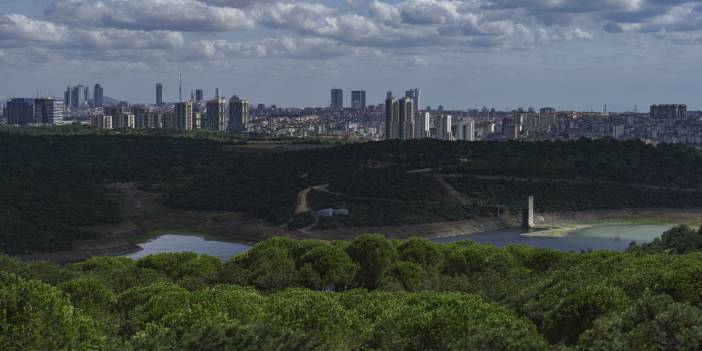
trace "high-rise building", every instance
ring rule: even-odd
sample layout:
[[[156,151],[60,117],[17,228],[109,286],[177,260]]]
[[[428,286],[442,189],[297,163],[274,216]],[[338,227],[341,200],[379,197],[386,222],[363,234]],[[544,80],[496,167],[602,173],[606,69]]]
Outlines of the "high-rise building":
[[[103,97],[104,91],[100,84],[95,84],[93,92],[93,103],[95,107],[102,107],[103,105]]]
[[[71,88],[69,85],[64,93],[64,105],[66,108],[70,108],[72,99],[71,98]]]
[[[35,123],[35,115],[34,104],[35,100],[30,98],[13,98],[8,101],[5,111],[5,115],[7,116],[7,123],[13,125],[22,125]]]
[[[514,118],[505,118],[502,120],[502,124],[503,138],[512,140],[518,139],[521,126],[518,121]]]
[[[416,89],[411,89],[406,91],[405,93],[405,97],[410,98],[413,100],[413,104],[417,112],[420,108],[421,104],[420,97],[420,93],[421,93],[420,89],[414,88]]]
[[[52,98],[39,98],[34,100],[34,123],[49,124],[58,124],[63,120],[64,114],[64,106],[62,101]]]
[[[472,118],[464,118],[459,120],[456,126],[456,140],[469,141],[475,141],[475,120]]]
[[[431,116],[429,112],[415,112],[415,138],[418,139],[431,138],[431,125],[430,127]]]
[[[163,86],[161,83],[157,83],[156,86],[156,105],[160,107],[164,105],[163,102]]]
[[[204,95],[204,93],[202,89],[196,89],[195,94],[195,101],[199,102],[203,101]]]
[[[169,112],[163,112],[161,115],[161,119],[162,127],[163,129],[172,130],[176,130],[177,128],[176,115],[173,111],[167,111]]]
[[[331,90],[331,103],[330,107],[333,109],[342,109],[343,107],[343,89],[334,88],[332,89]]]
[[[110,116],[112,117],[112,129],[131,129],[135,128],[135,116],[131,114],[121,114],[117,115]]]
[[[186,102],[180,102],[175,105],[175,117],[174,130],[190,130],[194,129],[193,116],[193,104],[190,100]]]
[[[249,128],[249,122],[248,101],[240,99],[237,95],[233,95],[229,102],[228,121],[226,128],[227,131],[235,132],[244,131]]]
[[[215,91],[215,100],[219,100],[220,98],[220,93],[219,88],[216,88]]]
[[[111,129],[113,128],[112,123],[112,116],[110,115],[97,115],[91,117],[91,124],[93,128],[100,129]]]
[[[399,129],[398,134],[398,138],[402,140],[409,140],[414,139],[414,128],[415,130],[414,121],[414,112],[413,99],[405,97],[400,99],[398,105],[398,115],[399,119],[398,123]]]
[[[351,106],[353,109],[360,110],[365,110],[366,108],[366,91],[352,91],[351,96]]]
[[[157,129],[162,128],[161,119],[161,113],[157,112],[147,112],[149,111],[139,114],[135,114],[135,128],[140,129]]]
[[[652,105],[650,108],[650,118],[657,120],[682,120],[687,119],[687,106],[684,104],[665,104],[663,105]]]
[[[71,88],[71,92],[70,96],[71,100],[71,108],[75,109],[79,109],[88,108],[89,93],[89,88],[82,85],[78,85]]]
[[[384,135],[386,140],[399,139],[399,101],[393,97],[389,91],[385,103],[385,131]]]
[[[225,115],[226,105],[226,99],[215,99],[213,100],[209,100],[206,105],[206,129],[213,131],[224,131],[225,125],[226,113]]]
[[[438,115],[436,121],[437,133],[436,138],[447,141],[453,141],[454,139],[452,129],[452,115]]]

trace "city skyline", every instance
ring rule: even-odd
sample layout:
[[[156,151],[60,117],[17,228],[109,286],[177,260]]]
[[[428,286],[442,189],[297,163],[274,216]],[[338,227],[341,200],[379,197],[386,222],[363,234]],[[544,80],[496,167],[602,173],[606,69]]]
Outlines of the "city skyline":
[[[360,0],[303,2],[282,1],[172,0],[96,0],[36,2],[9,0],[0,5],[0,74],[13,83],[0,85],[0,98],[46,95],[59,96],[66,86],[102,84],[108,97],[139,103],[152,103],[154,82],[164,83],[164,101],[178,102],[179,73],[183,74],[183,96],[200,87],[210,99],[216,86],[226,95],[239,94],[253,102],[285,106],[329,106],[329,89],[335,86],[345,90],[344,101],[351,101],[346,93],[355,90],[367,91],[367,104],[382,103],[385,91],[392,90],[399,96],[409,86],[423,89],[422,106],[440,104],[450,109],[493,107],[500,109],[534,106],[552,106],[561,110],[601,110],[606,103],[611,111],[624,111],[659,103],[686,103],[692,111],[702,109],[698,80],[702,71],[697,63],[702,55],[701,7],[695,0],[674,2],[607,0],[589,2],[533,0],[524,5],[504,0],[453,1],[437,0],[373,1]]]

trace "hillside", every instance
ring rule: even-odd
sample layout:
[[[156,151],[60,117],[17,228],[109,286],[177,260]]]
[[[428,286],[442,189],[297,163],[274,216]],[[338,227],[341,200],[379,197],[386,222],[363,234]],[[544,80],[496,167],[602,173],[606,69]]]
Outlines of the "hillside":
[[[284,225],[293,217],[299,193],[314,186],[306,197],[312,210],[330,207],[350,209],[349,216],[320,220],[315,229],[453,221],[483,216],[495,216],[499,209],[519,209],[528,195],[536,195],[537,210],[542,212],[605,209],[702,206],[702,154],[684,146],[669,145],[651,146],[639,142],[593,141],[524,143],[412,141],[353,144],[300,150],[276,146],[269,148],[239,146],[202,139],[163,136],[119,135],[34,135],[0,134],[0,196],[7,201],[0,202],[0,250],[14,254],[19,253],[66,250],[74,240],[95,237],[96,233],[84,229],[94,225],[120,222],[124,216],[106,188],[107,184],[133,182],[142,190],[160,194],[161,203],[176,209],[242,212],[248,218],[257,218],[274,225]],[[302,226],[315,222],[303,217],[293,222]]]

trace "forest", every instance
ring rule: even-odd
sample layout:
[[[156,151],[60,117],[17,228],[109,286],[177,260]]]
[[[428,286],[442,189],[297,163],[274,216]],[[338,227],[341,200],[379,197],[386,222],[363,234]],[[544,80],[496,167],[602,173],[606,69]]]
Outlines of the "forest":
[[[298,193],[309,187],[328,184],[324,191],[312,191],[309,199],[313,211],[329,207],[350,209],[349,217],[319,221],[315,229],[349,226],[394,225],[452,221],[495,215],[497,206],[519,207],[528,195],[535,195],[537,209],[542,212],[605,209],[702,206],[702,152],[682,145],[648,145],[637,141],[583,140],[568,142],[446,142],[430,140],[355,143],[299,150],[274,144],[270,148],[238,147],[255,141],[239,139],[218,139],[218,135],[140,133],[133,135],[123,131],[101,132],[77,126],[66,126],[57,128],[0,128],[0,245],[0,251],[10,254],[67,250],[77,240],[96,237],[91,226],[116,223],[124,219],[117,202],[107,188],[110,183],[135,183],[139,189],[158,193],[163,204],[175,209],[242,212],[245,216],[277,225],[288,223],[293,216]],[[441,178],[467,199],[463,203],[451,195]],[[288,227],[300,227],[313,222],[307,214]]]
[[[518,246],[497,248],[468,241],[441,245],[417,238],[392,241],[379,234],[362,235],[351,241],[294,240],[280,237],[257,243],[250,251],[224,262],[214,257],[185,253],[168,253],[144,257],[136,261],[123,257],[94,257],[86,261],[62,266],[46,262],[26,262],[0,254],[0,350],[573,350],[699,350],[702,340],[702,264],[702,232],[682,225],[665,233],[652,245],[632,245],[627,252],[564,252]]]

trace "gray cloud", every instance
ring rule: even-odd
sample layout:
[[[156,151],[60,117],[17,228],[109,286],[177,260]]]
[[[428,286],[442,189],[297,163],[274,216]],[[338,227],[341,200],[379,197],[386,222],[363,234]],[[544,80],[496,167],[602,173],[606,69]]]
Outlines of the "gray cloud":
[[[253,27],[254,23],[242,10],[236,8],[212,6],[195,0],[131,0],[127,1],[115,0],[96,1],[92,0],[56,0],[51,3],[45,11],[47,17],[60,22],[80,27],[88,26],[126,29],[147,30],[207,31],[228,31]]]

